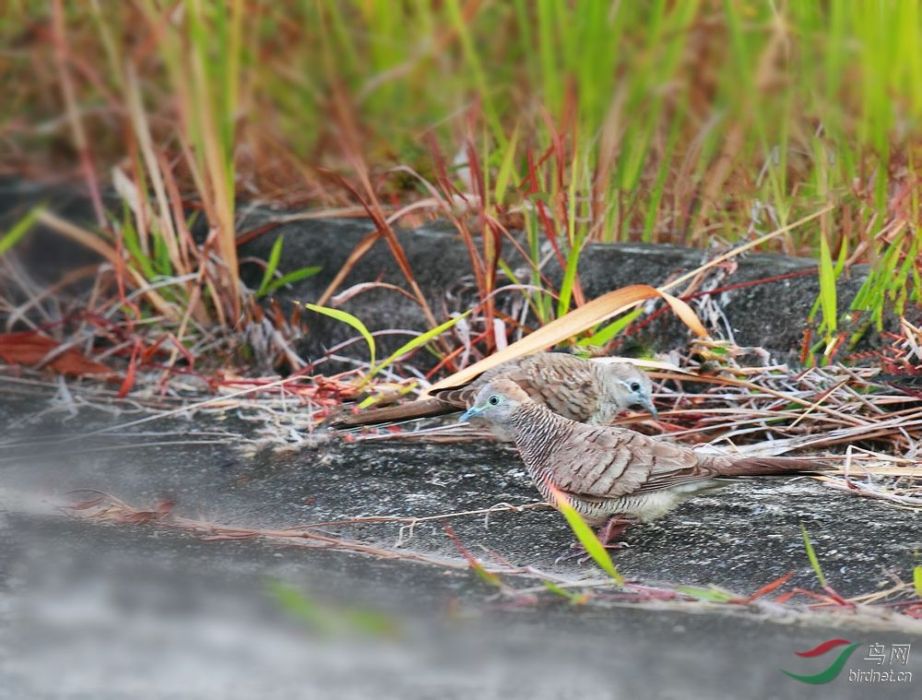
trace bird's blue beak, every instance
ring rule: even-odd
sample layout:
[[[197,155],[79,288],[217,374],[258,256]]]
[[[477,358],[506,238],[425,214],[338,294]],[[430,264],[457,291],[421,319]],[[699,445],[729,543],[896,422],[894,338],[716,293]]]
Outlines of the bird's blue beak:
[[[468,422],[472,418],[482,413],[484,409],[481,407],[476,406],[472,406],[459,417],[459,422]]]
[[[652,416],[656,420],[658,420],[658,413],[652,399],[645,399],[641,404]]]

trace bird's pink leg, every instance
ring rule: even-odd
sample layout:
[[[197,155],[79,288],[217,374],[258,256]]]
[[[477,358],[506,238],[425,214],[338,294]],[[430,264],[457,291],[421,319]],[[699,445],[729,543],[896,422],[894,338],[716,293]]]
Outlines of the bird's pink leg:
[[[616,515],[611,517],[603,527],[599,531],[598,536],[602,545],[609,549],[618,549],[628,545],[622,541],[622,539],[627,529],[633,524],[637,522],[636,518],[626,515]]]

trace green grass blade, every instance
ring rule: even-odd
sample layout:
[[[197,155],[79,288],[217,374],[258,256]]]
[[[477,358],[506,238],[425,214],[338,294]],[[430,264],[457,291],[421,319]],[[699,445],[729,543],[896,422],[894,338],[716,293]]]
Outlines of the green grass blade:
[[[300,619],[317,632],[329,634],[335,632],[356,632],[374,637],[393,637],[399,635],[400,627],[397,620],[388,614],[370,609],[323,605],[311,599],[308,595],[292,586],[277,580],[270,580],[267,585],[270,592],[286,612]]]
[[[368,396],[358,404],[358,408],[363,410],[372,406],[380,402],[383,398],[390,394],[373,394]],[[402,397],[414,391],[418,385],[418,381],[412,381],[401,387],[396,392],[398,397]]]
[[[280,235],[276,239],[273,244],[261,282],[257,292],[257,297],[262,297],[269,293],[271,283],[279,264],[282,252],[284,237]]]
[[[541,581],[549,591],[556,595],[567,599],[570,603],[577,604],[582,603],[585,599],[585,595],[572,592],[565,589],[548,580]]]
[[[124,212],[121,230],[122,240],[132,259],[134,265],[139,267],[144,279],[151,280],[155,277],[155,272],[153,264],[149,255],[144,252],[140,243],[140,239],[131,214],[130,210],[126,204]]]
[[[575,535],[597,565],[611,577],[618,586],[623,586],[625,582],[624,577],[616,569],[607,550],[592,530],[570,503],[568,498],[558,490],[551,486],[551,492],[557,508],[564,516]]]
[[[299,618],[317,631],[328,633],[332,631],[329,618],[316,603],[310,600],[300,591],[291,586],[276,580],[270,580],[267,585],[270,592],[276,599],[284,610],[290,614]]]
[[[506,146],[501,165],[498,173],[496,179],[494,194],[494,200],[497,205],[502,205],[510,181],[512,177],[519,131],[517,126],[509,142]]]
[[[376,347],[374,338],[361,320],[349,313],[341,310],[320,306],[313,304],[307,303],[303,305],[308,309],[347,324],[357,330],[363,337],[369,349],[371,366],[374,367],[376,356]]]
[[[823,315],[823,319],[827,340],[831,340],[837,329],[837,308],[836,277],[829,246],[825,234],[820,233],[820,250],[819,273],[821,306]]]
[[[459,0],[448,0],[446,4],[447,14],[459,38],[463,54],[466,61],[468,70],[483,106],[484,115],[496,141],[502,146],[505,142],[505,134],[495,106],[487,79],[487,75],[480,60],[477,45],[470,33],[471,23],[464,21]]]
[[[314,276],[322,270],[322,266],[306,266],[285,274],[279,278],[271,282],[265,292],[266,295],[272,294],[280,288],[308,278]]]
[[[367,382],[376,374],[394,362],[403,355],[412,351],[428,343],[439,335],[452,327],[471,312],[467,312],[457,316],[415,337],[403,345],[385,359],[377,366],[373,366],[366,377],[364,381]]]
[[[153,255],[154,265],[157,273],[163,277],[168,277],[173,276],[174,272],[169,246],[165,236],[171,235],[160,229],[154,229],[152,232],[152,239],[154,246]]]
[[[570,309],[571,300],[576,278],[580,257],[581,247],[575,244],[570,250],[567,257],[566,264],[560,290],[557,312],[558,317],[564,316]]]
[[[368,609],[358,609],[341,611],[345,621],[356,631],[371,637],[395,638],[401,635],[401,629],[397,619],[386,613]]]
[[[922,566],[916,565],[913,570],[913,579],[914,589],[917,597],[922,598]]]
[[[44,207],[40,205],[34,208],[11,227],[9,231],[0,238],[0,255],[4,254],[15,246],[31,229]]]
[[[487,584],[494,587],[502,588],[503,584],[500,578],[494,573],[489,571],[475,559],[472,559],[469,563],[471,569],[474,571],[475,575]]]
[[[805,526],[801,523],[800,527],[805,548],[809,561],[821,586],[827,587],[827,581],[821,567]]]
[[[618,319],[598,330],[591,337],[578,341],[577,345],[582,346],[604,346],[620,333],[640,316],[644,313],[644,308],[639,308],[629,312],[622,317]]]

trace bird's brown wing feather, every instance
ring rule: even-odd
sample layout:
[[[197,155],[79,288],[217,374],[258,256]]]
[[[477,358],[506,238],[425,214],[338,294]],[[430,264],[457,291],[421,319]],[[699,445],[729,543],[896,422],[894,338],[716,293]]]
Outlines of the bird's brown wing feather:
[[[577,357],[560,353],[545,353],[538,356],[529,356],[517,367],[511,370],[508,377],[517,383],[535,400],[544,405],[553,412],[579,422],[587,421],[596,411],[600,400],[600,390],[592,371],[590,363]]]
[[[535,362],[536,355],[505,363],[489,370],[467,384],[434,392],[430,397],[393,406],[384,407],[353,414],[344,411],[331,419],[329,425],[336,428],[345,428],[437,416],[464,410],[472,405],[479,390],[492,379],[501,376],[508,376],[521,385],[531,395],[535,395],[543,384],[539,376],[541,362]],[[528,368],[521,367],[525,360],[529,360]],[[553,358],[549,363],[564,365]],[[540,353],[541,358],[552,353]],[[544,401],[543,397],[537,396],[539,400]]]
[[[655,441],[641,434],[616,428],[579,425],[574,427],[573,434],[566,444],[556,447],[549,461],[554,482],[565,491],[582,497],[599,498],[614,498],[672,487],[679,484],[712,479],[716,475],[714,470],[701,462],[693,450],[677,445]]]
[[[492,380],[499,377],[509,377],[516,381],[513,376],[519,369],[524,357],[503,363],[488,370],[462,385],[454,387],[432,391],[431,396],[454,403],[461,404],[465,407],[470,406],[478,393],[484,386]]]
[[[600,399],[599,390],[589,362],[578,357],[562,353],[538,353],[507,362],[488,370],[467,385],[432,393],[439,399],[470,405],[480,390],[490,382],[500,377],[511,380],[524,390],[532,399],[548,408],[553,412],[576,421],[586,421],[596,412]]]
[[[600,399],[599,390],[589,362],[565,353],[537,353],[504,363],[488,370],[467,384],[433,392],[429,398],[352,414],[343,412],[328,422],[333,427],[351,427],[442,415],[464,410],[472,405],[479,391],[492,380],[501,377],[510,379],[520,386],[528,395],[554,412],[577,421],[586,421],[596,412]]]

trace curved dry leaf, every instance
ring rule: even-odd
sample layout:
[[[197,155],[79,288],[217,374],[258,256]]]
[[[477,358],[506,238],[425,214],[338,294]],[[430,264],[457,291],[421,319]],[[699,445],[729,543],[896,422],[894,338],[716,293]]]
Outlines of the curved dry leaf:
[[[423,397],[434,390],[455,387],[469,382],[487,370],[504,362],[546,349],[572,337],[648,299],[658,297],[664,299],[680,319],[700,337],[707,337],[707,332],[690,306],[682,300],[649,285],[638,284],[625,287],[607,293],[579,307],[496,353],[440,381],[424,392]]]

